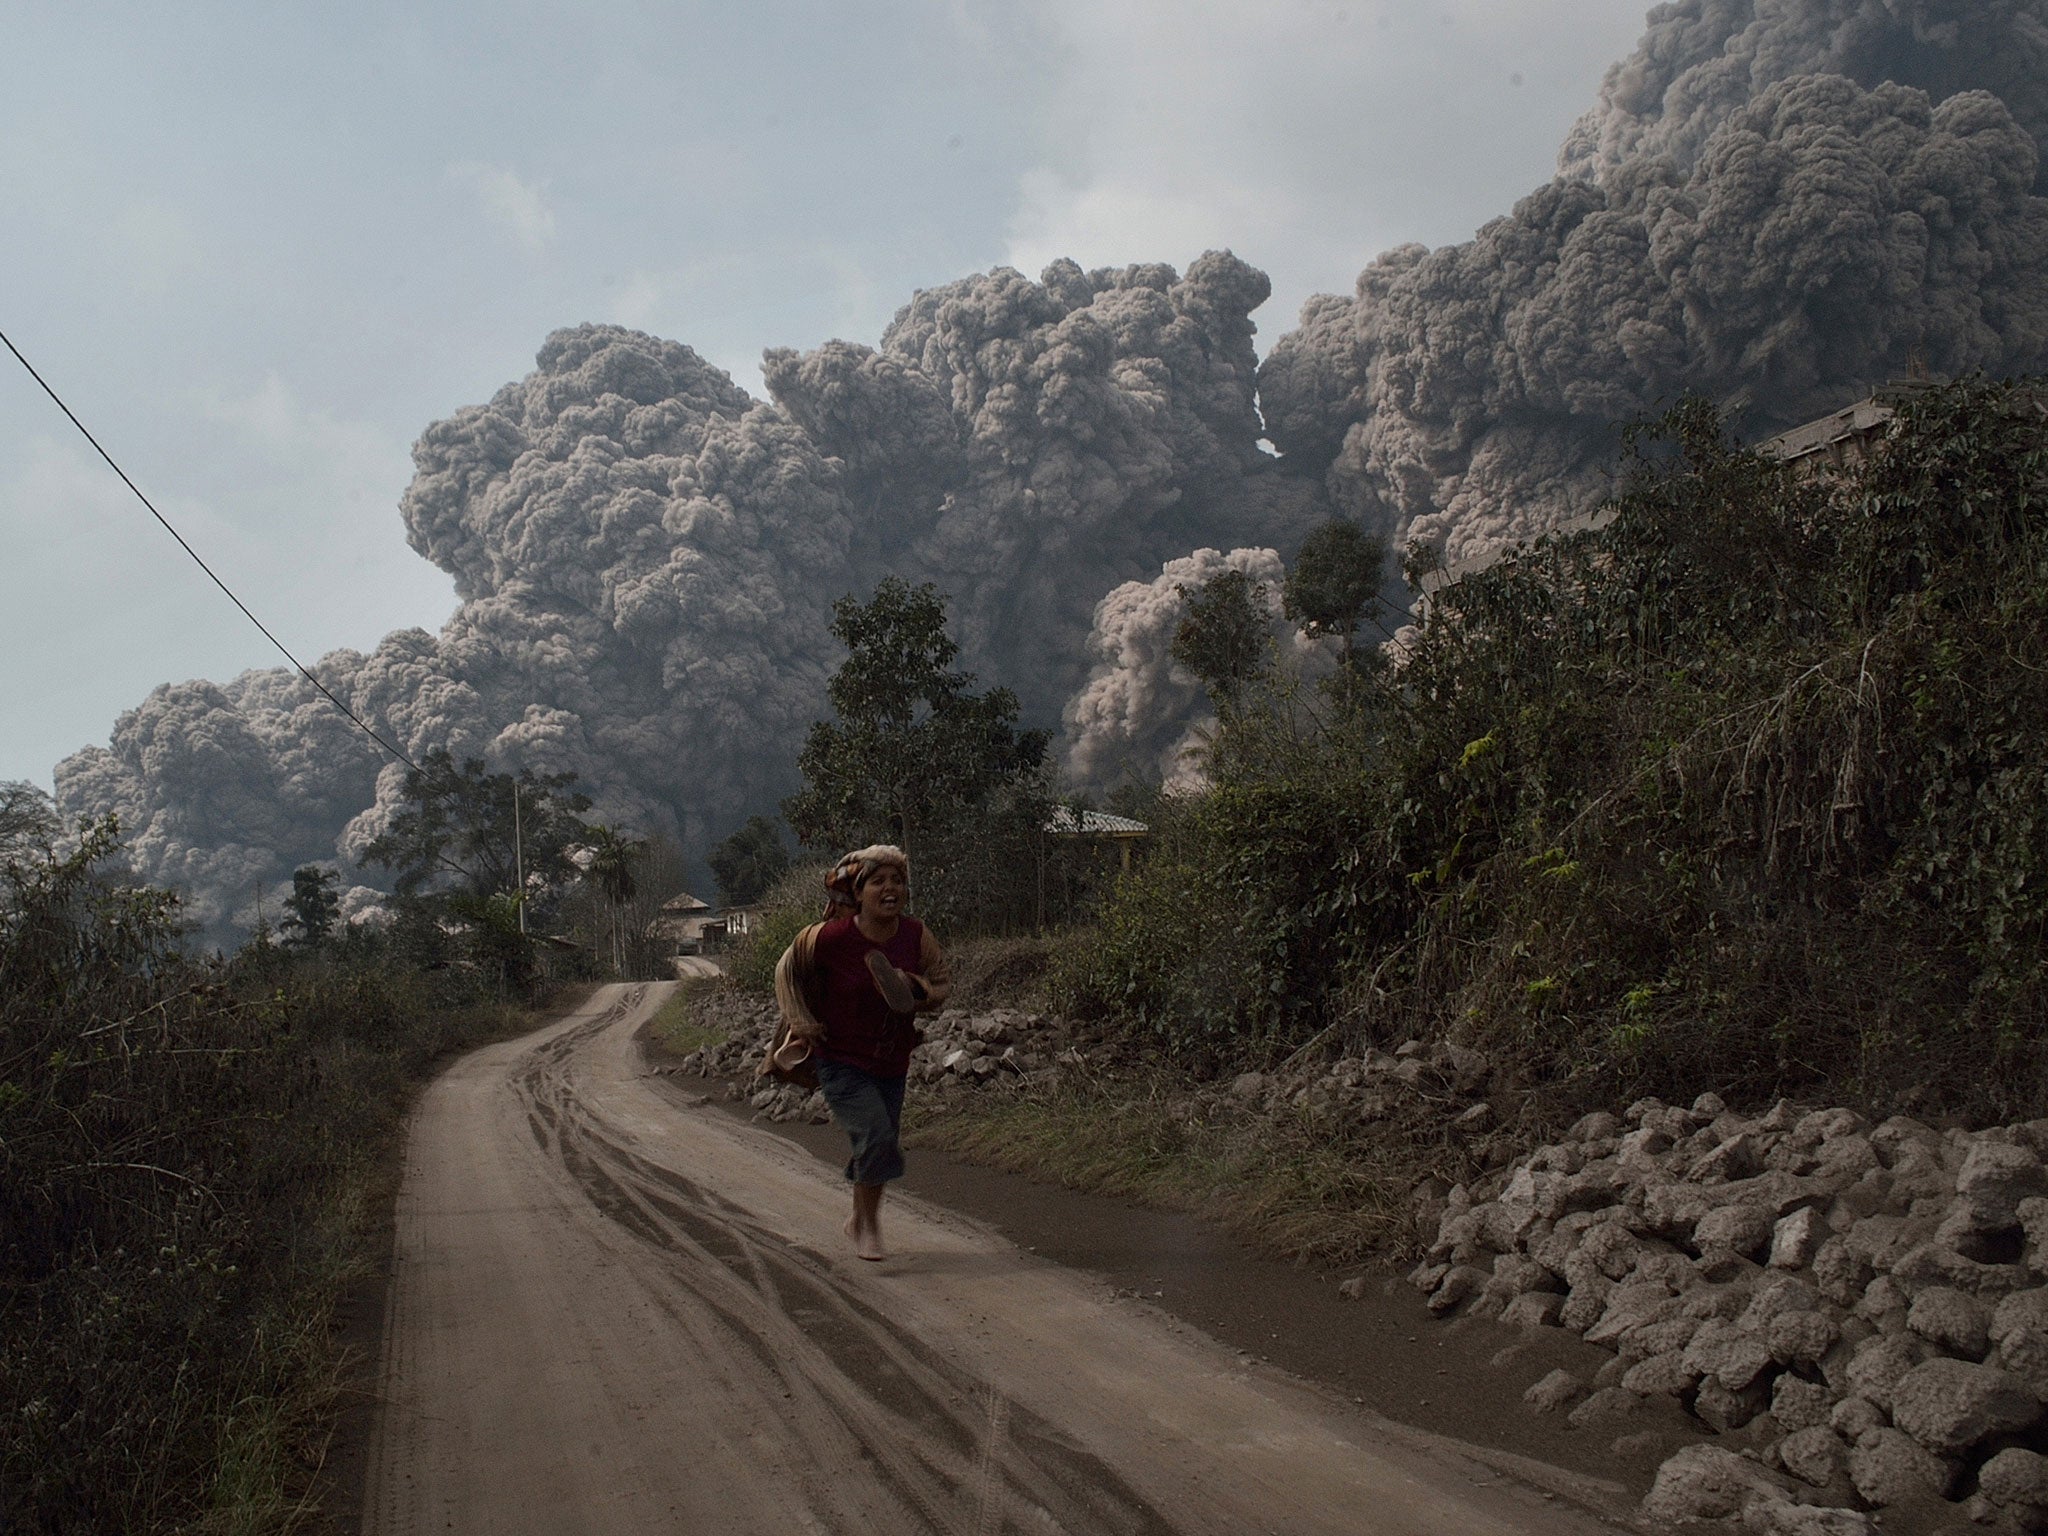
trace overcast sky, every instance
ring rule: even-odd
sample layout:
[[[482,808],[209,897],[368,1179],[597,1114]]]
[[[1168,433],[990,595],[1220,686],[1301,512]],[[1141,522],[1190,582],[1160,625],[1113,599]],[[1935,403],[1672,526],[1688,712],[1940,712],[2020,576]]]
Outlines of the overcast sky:
[[[1347,290],[1369,257],[1400,242],[1454,243],[1550,176],[1559,140],[1642,30],[1644,0],[1085,0],[672,3],[117,6],[14,0],[0,84],[0,326],[166,515],[302,660],[448,616],[452,584],[407,547],[396,509],[420,429],[526,373],[549,330],[586,321],[621,322],[690,344],[759,395],[760,351],[841,337],[871,344],[914,290],[999,265],[1174,263],[1225,246],[1272,275],[1276,296],[1258,313],[1262,354],[1314,292]],[[95,742],[155,684],[276,664],[280,658],[122,487],[10,356],[0,356],[0,776],[48,784],[58,758]]]

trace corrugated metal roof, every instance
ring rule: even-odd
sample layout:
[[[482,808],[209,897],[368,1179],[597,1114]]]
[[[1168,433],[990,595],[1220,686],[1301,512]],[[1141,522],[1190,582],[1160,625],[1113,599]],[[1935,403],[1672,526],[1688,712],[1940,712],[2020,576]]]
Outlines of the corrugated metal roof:
[[[1757,448],[1760,453],[1783,460],[1796,460],[1827,451],[1843,441],[1872,435],[1892,419],[1895,414],[1891,407],[1873,398],[1867,398],[1829,415],[1807,423],[1767,440]]]
[[[1091,810],[1081,811],[1077,817],[1074,808],[1062,805],[1055,808],[1044,827],[1046,832],[1093,834],[1115,836],[1137,836],[1149,833],[1148,825],[1134,819]]]

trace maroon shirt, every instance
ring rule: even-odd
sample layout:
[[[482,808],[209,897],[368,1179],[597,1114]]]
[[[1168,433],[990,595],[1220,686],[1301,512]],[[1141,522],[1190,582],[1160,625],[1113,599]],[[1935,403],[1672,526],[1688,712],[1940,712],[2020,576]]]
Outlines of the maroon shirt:
[[[907,1076],[913,1042],[912,1016],[892,1014],[876,986],[866,960],[869,950],[880,949],[899,971],[919,972],[923,926],[916,918],[901,917],[895,935],[881,945],[861,934],[854,918],[838,918],[823,924],[814,950],[818,981],[815,1012],[827,1031],[820,1053],[827,1060],[856,1067],[878,1077],[891,1078]]]

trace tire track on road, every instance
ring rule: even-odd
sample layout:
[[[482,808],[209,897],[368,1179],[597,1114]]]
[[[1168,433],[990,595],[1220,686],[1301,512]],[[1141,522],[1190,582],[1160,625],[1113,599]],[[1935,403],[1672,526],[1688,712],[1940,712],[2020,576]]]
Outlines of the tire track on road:
[[[810,1443],[829,1436],[849,1444],[933,1532],[998,1536],[1005,1506],[1027,1511],[1028,1530],[1102,1531],[1103,1536],[1166,1536],[1173,1528],[1100,1459],[1029,1416],[1017,1440],[1006,1434],[1009,1406],[995,1387],[919,1341],[839,1285],[827,1265],[689,1179],[635,1152],[628,1137],[580,1104],[573,1083],[576,1047],[605,1027],[601,1019],[540,1049],[516,1085],[551,1128],[553,1155],[594,1206],[669,1261],[676,1294],[664,1301],[678,1321],[736,1371],[748,1363],[781,1383],[783,1419],[791,1435]]]
[[[891,1203],[898,1255],[878,1266],[838,1253],[839,1180],[784,1143],[650,1082],[632,1037],[668,989],[607,987],[559,1023],[463,1057],[426,1091],[409,1132],[364,1518],[365,1536],[616,1536],[919,1532],[934,1536],[1233,1536],[1270,1529],[1296,1536],[1581,1536],[1609,1526],[1553,1504],[1448,1445],[1369,1417],[1293,1379],[1233,1357],[1207,1339],[914,1198]]]

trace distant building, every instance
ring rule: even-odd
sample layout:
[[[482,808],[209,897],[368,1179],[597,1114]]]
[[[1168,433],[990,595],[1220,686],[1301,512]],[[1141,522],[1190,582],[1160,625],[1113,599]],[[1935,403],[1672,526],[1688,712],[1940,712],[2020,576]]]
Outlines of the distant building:
[[[719,911],[716,917],[705,923],[700,934],[700,946],[703,950],[712,951],[723,949],[733,941],[750,933],[761,909],[757,906],[749,905],[725,908]]]
[[[1114,842],[1119,848],[1121,866],[1128,870],[1132,845],[1150,835],[1148,824],[1133,819],[1103,812],[1076,809],[1062,804],[1055,808],[1042,829],[1048,834]]]
[[[1758,452],[1791,464],[1802,476],[1837,471],[1866,459],[1873,445],[1884,437],[1895,411],[1873,398],[1866,398],[1827,416],[1792,429],[1758,445]]]
[[[713,906],[684,891],[666,901],[649,925],[649,935],[664,944],[671,955],[696,955],[702,948],[705,928],[715,921]]]
[[[687,963],[694,957],[720,952],[733,940],[750,932],[760,909],[754,906],[740,906],[720,910],[685,891],[665,902],[649,925],[648,934],[659,944],[679,975],[704,974],[705,961],[693,966]]]

